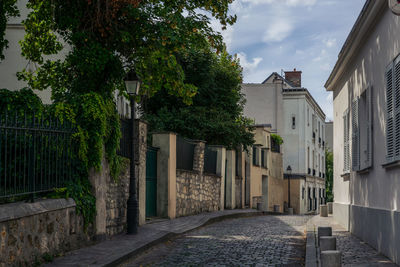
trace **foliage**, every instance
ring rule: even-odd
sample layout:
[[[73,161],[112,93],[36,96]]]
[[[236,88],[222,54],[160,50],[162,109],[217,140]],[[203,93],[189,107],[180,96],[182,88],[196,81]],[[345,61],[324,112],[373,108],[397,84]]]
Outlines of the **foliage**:
[[[94,102],[95,104],[82,107],[75,107],[62,103],[58,103],[51,105],[44,105],[39,97],[30,89],[25,88],[18,91],[11,91],[4,89],[0,89],[0,118],[7,112],[14,119],[14,114],[20,117],[24,116],[28,121],[34,116],[38,118],[45,116],[57,117],[63,123],[69,122],[76,130],[73,136],[80,152],[84,149],[98,145],[99,144],[93,144],[88,140],[81,137],[84,136],[89,136],[88,131],[95,131],[91,127],[104,127],[99,131],[106,136],[113,135],[108,142],[115,142],[114,139],[119,138],[118,133],[114,133],[109,129],[105,129],[105,124],[102,120],[107,118],[107,110],[103,110],[101,115],[97,114],[98,107],[95,106],[97,98],[91,95],[93,102],[85,101],[85,103],[90,103]],[[43,197],[67,197],[72,197],[76,203],[77,212],[82,215],[84,219],[85,227],[94,219],[96,212],[95,198],[91,191],[91,186],[87,178],[88,168],[96,163],[96,159],[91,158],[91,153],[85,153],[82,155],[75,155],[72,153],[71,158],[65,159],[74,163],[74,177],[70,177],[72,181],[64,188],[55,188],[53,193],[48,194],[47,196],[42,194]],[[92,118],[93,123],[84,127],[77,126],[77,121],[81,121],[81,116],[88,116]],[[24,199],[26,196],[9,199],[11,201]],[[80,112],[79,117],[74,111]],[[40,152],[35,156],[40,157]],[[16,145],[16,151],[21,151],[19,150]],[[13,155],[17,158],[17,154]],[[20,145],[25,143],[15,144]],[[87,142],[90,145],[86,146]],[[45,149],[52,149],[48,147]]]
[[[188,106],[180,99],[170,96],[167,89],[161,90],[152,98],[143,102],[145,117],[153,131],[171,131],[176,132],[188,138],[206,141],[210,144],[223,145],[231,149],[236,148],[241,145],[245,147],[252,145],[254,141],[254,135],[251,133],[253,122],[243,116],[244,98],[240,91],[240,87],[242,79],[242,70],[236,58],[232,58],[226,51],[217,56],[211,49],[189,50],[176,55],[183,67],[187,82],[195,85],[198,89],[198,93],[193,99],[193,104]]]
[[[325,155],[326,163],[325,162],[326,170],[326,191],[327,201],[329,202],[333,202],[334,197],[333,192],[333,153],[328,150],[325,151]]]
[[[16,6],[16,4],[17,0],[1,0],[0,3],[0,61],[4,59],[4,53],[3,55],[4,50],[8,47],[8,42],[5,38],[5,32],[7,24],[7,20],[11,17],[15,17],[19,15],[19,12]]]
[[[50,87],[53,91],[53,98],[58,101],[67,99],[70,92],[83,94],[93,92],[109,98],[116,88],[123,90],[123,79],[129,70],[134,69],[143,82],[142,93],[151,96],[164,87],[169,93],[181,97],[188,104],[196,92],[196,87],[185,82],[184,72],[180,63],[175,56],[174,52],[182,51],[188,47],[195,50],[202,49],[210,44],[219,50],[223,47],[222,36],[211,28],[209,17],[197,12],[204,9],[224,25],[235,23],[236,17],[228,16],[228,8],[232,0],[180,0],[176,1],[156,0],[56,0],[52,1],[42,0],[30,0],[28,6],[32,11],[24,22],[27,34],[21,43],[23,56],[36,63],[41,67],[34,73],[26,69],[20,73],[20,78],[25,79],[32,88],[42,90]],[[64,60],[45,60],[44,55],[58,54],[64,48],[57,39],[57,34],[67,44],[69,51]]]
[[[276,134],[271,134],[271,138],[275,144],[280,145],[282,145],[284,143],[283,139],[280,135]]]

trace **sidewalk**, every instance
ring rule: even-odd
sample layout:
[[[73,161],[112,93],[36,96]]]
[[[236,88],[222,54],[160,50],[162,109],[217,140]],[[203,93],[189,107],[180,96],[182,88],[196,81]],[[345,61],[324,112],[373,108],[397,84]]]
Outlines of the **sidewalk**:
[[[239,209],[237,210],[227,210],[200,214],[194,216],[182,217],[172,220],[167,220],[144,225],[140,227],[137,235],[118,235],[109,240],[100,243],[95,245],[70,252],[63,257],[57,258],[52,262],[44,266],[114,266],[154,245],[167,240],[173,237],[195,229],[210,223],[229,218],[247,217],[260,215],[264,214],[256,210],[248,209]]]
[[[332,235],[337,237],[337,250],[341,251],[342,255],[342,266],[376,267],[380,266],[391,267],[399,266],[392,262],[386,257],[376,251],[376,250],[347,231],[341,226],[334,221],[332,215],[328,217],[321,217],[317,214],[307,222],[307,257],[313,257],[315,252],[316,251],[310,251],[313,242],[316,242],[313,239],[314,234],[310,234],[315,230],[316,232],[319,226],[328,226],[332,227]],[[310,265],[306,264],[306,266],[317,266],[315,265]]]

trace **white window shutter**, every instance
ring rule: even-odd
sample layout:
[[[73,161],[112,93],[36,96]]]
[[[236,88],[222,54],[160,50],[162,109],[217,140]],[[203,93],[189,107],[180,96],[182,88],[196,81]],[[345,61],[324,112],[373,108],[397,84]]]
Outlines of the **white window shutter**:
[[[394,100],[393,98],[394,108],[394,148],[395,156],[394,160],[399,160],[400,158],[400,57],[399,57],[395,60],[394,64],[393,75],[393,82],[392,82],[394,86],[393,94]]]
[[[344,132],[343,136],[344,142],[344,173],[345,173],[349,172],[350,168],[350,163],[349,165],[350,159],[350,154],[349,147],[350,149],[349,142],[349,112],[347,109],[344,114],[343,119],[344,127],[343,125]]]
[[[387,161],[390,162],[394,160],[395,153],[394,132],[395,134],[394,113],[394,92],[393,79],[393,75],[392,64],[386,71],[386,101],[387,105],[386,109],[387,113],[386,132],[387,155]]]
[[[366,168],[372,167],[373,154],[372,129],[373,120],[372,105],[372,88],[370,85],[367,89],[366,96],[366,102],[367,108],[366,106],[367,114],[367,127],[366,131],[367,135],[366,134],[367,142],[367,147],[366,164]]]
[[[357,97],[357,99],[353,101],[352,106],[352,154],[352,171],[356,171],[360,169],[360,151],[359,124],[359,100]]]

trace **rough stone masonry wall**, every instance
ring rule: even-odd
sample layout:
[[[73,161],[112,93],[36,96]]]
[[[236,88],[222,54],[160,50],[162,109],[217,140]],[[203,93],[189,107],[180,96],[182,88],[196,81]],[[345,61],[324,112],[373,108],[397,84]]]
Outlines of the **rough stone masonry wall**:
[[[195,148],[194,156],[193,171],[177,170],[176,183],[177,191],[176,214],[177,217],[197,214],[202,212],[217,211],[219,208],[220,201],[221,177],[215,175],[203,174],[204,158],[204,151],[205,145],[203,142],[199,142]]]
[[[126,229],[126,222],[127,202],[129,195],[130,171],[130,163],[129,159],[124,159],[122,170],[118,178],[115,180],[109,175],[107,175],[106,209],[106,231],[108,237],[124,232]],[[145,194],[146,164],[147,142],[147,124],[136,119],[135,128],[136,139],[135,148],[135,152],[137,191],[137,195],[139,203],[139,224],[142,225],[145,221]]]
[[[32,266],[42,260],[44,255],[50,258],[60,253],[78,248],[92,243],[93,230],[90,226],[85,234],[84,232],[83,221],[82,217],[76,214],[75,207],[75,202],[71,199],[51,199],[38,201],[34,203],[23,203],[23,202],[1,205],[0,208],[0,266]]]

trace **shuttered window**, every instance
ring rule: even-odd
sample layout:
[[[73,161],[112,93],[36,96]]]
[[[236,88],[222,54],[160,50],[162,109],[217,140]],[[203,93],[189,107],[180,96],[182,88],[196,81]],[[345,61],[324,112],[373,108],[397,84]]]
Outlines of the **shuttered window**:
[[[356,171],[360,169],[360,152],[359,154],[360,148],[360,141],[359,120],[359,100],[357,97],[352,103],[351,111],[352,115],[352,171]]]
[[[387,141],[386,139],[387,147],[387,161],[390,162],[400,160],[400,56],[386,69],[386,88],[387,112],[386,133]]]
[[[343,125],[344,132],[343,136],[344,142],[344,165],[343,169],[344,173],[348,173],[350,170],[350,153],[349,126],[349,110],[347,110],[344,112],[343,119],[344,127]]]

